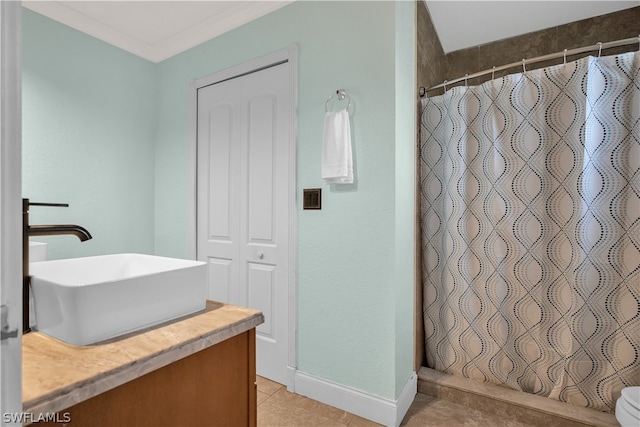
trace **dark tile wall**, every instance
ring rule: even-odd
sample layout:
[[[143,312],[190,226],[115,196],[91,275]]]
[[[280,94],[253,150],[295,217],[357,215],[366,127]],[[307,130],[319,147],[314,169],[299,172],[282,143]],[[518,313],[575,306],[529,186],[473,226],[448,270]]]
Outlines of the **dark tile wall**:
[[[418,87],[429,87],[437,84],[444,79],[446,64],[445,55],[427,9],[423,0],[416,0],[417,54],[417,63],[416,78]],[[422,309],[423,297],[422,293],[421,260],[421,239],[416,238],[416,248],[415,275],[416,279],[415,298],[415,317],[414,326],[415,330],[414,367],[416,371],[426,362],[424,324]],[[417,122],[416,151],[420,144],[420,119],[422,110],[418,96],[416,91],[417,113]],[[421,236],[420,225],[420,216],[417,210],[415,224],[418,235]],[[419,194],[416,192],[416,207],[420,204]],[[419,176],[416,176],[416,188],[419,188]]]
[[[514,37],[482,45],[448,53],[445,57],[446,61],[445,73],[446,79],[451,80],[498,66],[520,61],[524,58],[531,58],[561,51],[595,44],[599,42],[605,42],[640,36],[640,6],[632,8]],[[638,44],[602,51],[603,55],[615,54],[626,51],[638,50]],[[527,70],[563,63],[561,59],[527,65]],[[490,75],[472,80],[468,80],[467,84],[479,84],[491,78]],[[512,69],[494,75],[497,77],[519,71]],[[567,58],[572,61],[579,57],[576,56]],[[418,56],[423,54],[418,50]]]
[[[416,0],[417,20],[417,81],[418,87],[429,87],[438,84],[444,80],[446,68],[446,60],[445,55],[427,9],[423,0]]]

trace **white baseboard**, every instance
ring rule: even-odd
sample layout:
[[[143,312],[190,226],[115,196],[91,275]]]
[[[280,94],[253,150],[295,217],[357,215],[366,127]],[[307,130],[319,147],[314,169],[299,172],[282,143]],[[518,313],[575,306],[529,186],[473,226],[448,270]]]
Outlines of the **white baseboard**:
[[[286,378],[287,383],[285,384],[287,388],[287,391],[294,393],[295,391],[295,376],[297,371],[296,368],[295,368],[291,366],[287,366],[287,380]]]
[[[413,401],[417,392],[417,376],[415,372],[411,374],[397,400],[386,399],[322,379],[299,371],[295,371],[294,380],[294,387],[295,393],[305,396],[326,404],[346,411],[386,426],[399,426]]]
[[[400,426],[401,423],[413,402],[417,393],[417,372],[412,372],[397,400],[396,401],[396,422],[393,426]]]

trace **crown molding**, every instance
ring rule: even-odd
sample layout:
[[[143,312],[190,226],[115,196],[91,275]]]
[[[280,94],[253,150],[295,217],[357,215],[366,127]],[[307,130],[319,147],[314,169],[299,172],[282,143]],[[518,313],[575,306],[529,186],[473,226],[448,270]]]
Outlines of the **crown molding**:
[[[28,9],[110,44],[135,55],[155,63],[162,61],[251,21],[292,3],[294,0],[239,2],[237,6],[227,10],[162,41],[155,44],[146,43],[116,29],[101,21],[81,13],[57,1],[23,1],[23,6]]]

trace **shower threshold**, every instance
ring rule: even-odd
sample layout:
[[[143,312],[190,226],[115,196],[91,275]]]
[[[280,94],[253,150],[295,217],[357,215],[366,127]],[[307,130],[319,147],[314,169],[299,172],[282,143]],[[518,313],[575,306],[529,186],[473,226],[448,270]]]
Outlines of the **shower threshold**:
[[[619,427],[614,414],[602,412],[589,408],[580,407],[566,403],[488,383],[481,382],[444,373],[429,368],[423,367],[418,370],[418,391],[425,394],[441,399],[453,401],[473,409],[478,409],[490,414],[534,426],[547,427],[551,425],[574,426],[588,426]]]

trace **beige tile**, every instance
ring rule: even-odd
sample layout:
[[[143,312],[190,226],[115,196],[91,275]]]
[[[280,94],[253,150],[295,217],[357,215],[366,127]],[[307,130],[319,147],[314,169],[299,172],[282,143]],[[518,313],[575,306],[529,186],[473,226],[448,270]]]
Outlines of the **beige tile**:
[[[487,426],[506,427],[526,427],[528,425],[511,420],[507,417],[496,417],[479,410],[469,408],[451,401],[436,398],[418,393],[413,403],[403,421],[401,425],[409,427],[450,426],[458,426],[481,427]]]
[[[259,388],[263,389],[258,391],[258,427],[271,427],[275,426],[296,427],[318,426],[355,427],[370,427],[381,426],[376,423],[308,398],[288,392],[284,386],[262,378],[258,378]],[[428,427],[433,426],[452,427],[457,426],[480,427],[490,426],[501,427],[532,427],[535,423],[529,423],[515,417],[518,409],[517,405],[508,407],[498,415],[487,411],[468,407],[463,404],[465,399],[451,401],[418,392],[401,425],[409,427]],[[461,397],[455,396],[455,400]]]
[[[257,427],[289,427],[306,426],[344,427],[347,425],[337,421],[309,411],[302,408],[280,402],[274,402],[272,398],[269,398],[260,405],[257,416]]]
[[[428,406],[434,401],[438,398],[421,393],[417,393],[412,404],[405,415],[403,422],[404,423],[422,412],[428,411]]]
[[[354,415],[353,416],[351,420],[348,425],[350,427],[378,427],[382,426],[382,425],[361,417]]]
[[[257,383],[257,390],[264,393],[268,394],[270,396],[285,387],[283,385],[265,378],[263,377],[257,376],[256,385]]]
[[[418,388],[419,392],[441,399],[457,403],[477,410],[481,410],[490,415],[499,419],[508,419],[531,426],[546,427],[550,425],[562,425],[562,427],[575,427],[587,425],[608,426],[614,427],[618,425],[613,414],[606,413],[587,408],[575,406],[570,404],[489,383],[480,382],[440,372],[426,368],[421,368],[419,372]]]
[[[346,425],[350,422],[353,417],[353,415],[345,411],[305,397],[300,395],[288,392],[284,387],[275,393],[270,399],[270,403],[286,406],[301,408],[311,413],[322,416]]]
[[[270,395],[261,391],[258,390],[257,393],[257,403],[258,407],[259,405],[270,397]]]

